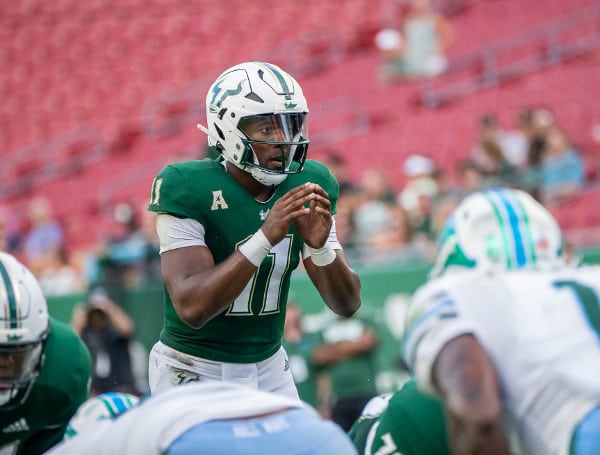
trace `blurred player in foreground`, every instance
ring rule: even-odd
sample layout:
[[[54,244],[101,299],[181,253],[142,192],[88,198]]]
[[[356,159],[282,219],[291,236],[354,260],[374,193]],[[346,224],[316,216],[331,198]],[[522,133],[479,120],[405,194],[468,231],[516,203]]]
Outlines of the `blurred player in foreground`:
[[[306,407],[297,400],[276,394],[268,393],[230,382],[204,381],[197,383],[185,384],[149,397],[136,406],[113,419],[97,418],[99,414],[90,413],[91,423],[79,422],[79,427],[83,428],[77,435],[50,451],[52,455],[72,454],[103,455],[125,454],[132,455],[188,455],[194,453],[203,453],[213,455],[353,455],[357,453],[349,438],[340,427],[329,421],[323,419],[311,408]]]
[[[308,144],[307,103],[298,81],[277,66],[262,62],[247,62],[228,69],[215,80],[206,97],[207,127],[198,125],[208,136],[208,142],[219,154],[219,158],[174,163],[162,169],[153,181],[149,210],[157,213],[157,230],[160,241],[161,269],[165,284],[165,323],[158,341],[151,350],[149,362],[149,381],[152,394],[184,383],[206,379],[235,381],[261,390],[272,391],[299,399],[284,349],[281,345],[291,274],[301,263],[330,310],[347,318],[360,307],[360,280],[348,263],[337,239],[333,217],[339,192],[338,182],[323,163],[306,159]]]
[[[75,414],[71,419],[65,433],[64,439],[67,440],[72,438],[94,426],[98,421],[115,418],[140,403],[140,398],[136,395],[130,393],[118,392],[105,392],[91,397],[80,406]]]
[[[600,453],[600,271],[598,267],[572,267],[564,261],[562,237],[558,225],[546,209],[524,192],[507,189],[497,189],[473,194],[465,199],[450,216],[439,237],[437,255],[430,282],[418,290],[409,310],[403,348],[404,360],[414,373],[419,387],[438,395],[444,404],[452,452],[461,454],[484,453],[489,455],[513,452],[534,455],[591,455]]]
[[[37,281],[30,271],[11,255],[0,252],[0,454],[41,454],[62,440],[67,424],[78,408],[88,397],[91,372],[91,357],[86,347],[69,326],[49,317],[45,298]]]
[[[349,435],[361,455],[401,454],[406,455],[450,455],[446,434],[446,428],[442,406],[439,400],[419,390],[414,379],[411,379],[399,390],[392,394],[381,395],[373,398],[368,402],[359,418],[351,428]]]

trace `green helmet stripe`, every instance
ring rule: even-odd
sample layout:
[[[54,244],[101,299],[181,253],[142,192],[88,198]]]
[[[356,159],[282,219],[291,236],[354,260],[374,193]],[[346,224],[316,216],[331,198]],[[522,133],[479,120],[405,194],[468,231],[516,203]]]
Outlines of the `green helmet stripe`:
[[[291,92],[291,88],[288,85],[285,78],[278,68],[271,64],[264,62],[260,64],[273,75],[276,80],[280,83],[281,89],[281,93],[286,95],[286,99],[291,99],[291,96],[288,94]]]
[[[506,259],[506,265],[508,269],[512,268],[513,261],[512,252],[515,248],[512,248],[512,242],[510,241],[510,237],[507,232],[507,223],[498,206],[498,205],[492,196],[495,196],[493,192],[488,192],[484,194],[492,206],[493,210],[498,222],[500,229],[503,241],[504,251],[504,255]]]
[[[6,295],[9,314],[8,313],[8,318],[9,328],[18,328],[19,325],[17,315],[17,309],[15,289],[14,290],[13,284],[5,265],[1,260],[0,263],[0,275],[3,282]]]

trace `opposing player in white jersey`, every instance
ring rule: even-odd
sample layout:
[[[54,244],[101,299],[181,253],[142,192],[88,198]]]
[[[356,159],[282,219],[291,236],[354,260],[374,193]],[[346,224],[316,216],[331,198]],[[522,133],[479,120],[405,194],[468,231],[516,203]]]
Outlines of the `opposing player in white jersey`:
[[[123,406],[111,406],[111,412],[125,411],[113,419],[107,419],[106,412],[98,410],[97,403],[92,402],[81,414],[74,426],[77,434],[54,448],[47,454],[56,455],[70,454],[103,455],[125,454],[132,455],[186,455],[194,453],[217,455],[274,455],[284,454],[307,455],[356,455],[357,452],[348,436],[335,423],[323,419],[312,409],[303,405],[297,400],[278,394],[265,392],[232,382],[206,381],[186,384],[150,396],[128,410]],[[84,422],[81,416],[88,416],[93,422]]]
[[[564,261],[561,231],[556,222],[545,208],[524,192],[507,189],[495,189],[470,195],[452,213],[440,235],[437,255],[430,281],[415,294],[408,316],[402,356],[416,376],[419,386],[443,399],[449,429],[450,445],[454,453],[519,453],[533,455],[585,455],[600,454],[600,268],[570,266]]]
[[[95,428],[98,421],[113,419],[137,405],[140,401],[139,397],[133,394],[111,391],[90,397],[83,403],[79,407],[74,415],[70,420],[64,435],[65,440],[71,439],[85,431]]]

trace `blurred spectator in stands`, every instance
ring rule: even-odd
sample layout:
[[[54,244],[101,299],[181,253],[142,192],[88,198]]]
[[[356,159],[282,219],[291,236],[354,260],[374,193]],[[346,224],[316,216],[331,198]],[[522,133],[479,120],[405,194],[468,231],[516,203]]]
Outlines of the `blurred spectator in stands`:
[[[547,206],[551,206],[578,195],[583,188],[585,183],[585,175],[583,161],[578,150],[572,144],[567,134],[560,126],[553,125],[546,134],[544,154],[541,165],[541,177],[540,194],[542,202]]]
[[[516,179],[516,168],[511,165],[506,158],[499,142],[490,138],[486,138],[479,143],[479,147],[485,157],[486,166],[483,169],[484,172],[485,186],[491,187],[498,186],[512,186]]]
[[[480,168],[476,161],[472,159],[466,159],[458,162],[459,189],[463,196],[465,196],[473,192],[478,191],[484,188],[486,183],[485,180],[485,173]]]
[[[360,181],[358,197],[356,201],[357,205],[353,213],[354,234],[355,246],[360,250],[362,255],[368,254],[371,239],[376,235],[387,229],[391,222],[391,218],[388,206],[394,202],[394,194],[385,173],[381,169],[374,167],[369,167],[364,170]]]
[[[350,256],[352,256],[356,240],[355,231],[354,214],[361,198],[360,191],[360,187],[349,178],[347,159],[343,154],[334,149],[330,149],[325,152],[325,155],[322,161],[336,178],[339,184],[339,197],[337,203],[337,212],[335,216],[335,222],[336,232],[338,240]]]
[[[355,316],[349,319],[336,318],[324,328],[321,333],[324,344],[319,347],[314,354],[315,361],[320,365],[324,365],[329,376],[331,388],[331,419],[347,432],[358,417],[367,401],[377,394],[375,357],[379,343],[375,327],[371,321],[363,317]]]
[[[0,205],[0,250],[14,255],[19,257],[19,250],[24,237],[19,222],[19,218],[14,210],[5,205]]]
[[[394,202],[395,197],[389,181],[385,173],[381,168],[375,167],[367,167],[362,173],[359,186],[361,192],[367,201],[375,200],[388,203],[390,202]]]
[[[547,132],[554,124],[554,117],[551,111],[545,108],[531,108],[525,110],[523,116],[524,123],[527,123],[528,145],[527,159],[525,168],[520,171],[518,179],[518,187],[528,192],[537,200],[541,201],[540,191],[541,181],[541,169],[546,147],[545,145]]]
[[[364,255],[361,259],[362,264],[366,266],[376,265],[388,263],[412,263],[427,260],[431,257],[432,251],[430,242],[425,238],[413,236],[413,229],[408,214],[404,208],[395,203],[390,203],[387,205],[389,221],[386,228],[372,236],[369,242],[368,254]]]
[[[595,182],[600,181],[600,120],[592,123],[590,130],[590,140],[591,138],[590,149],[588,151],[586,159],[587,166],[586,171],[587,178],[589,182]]]
[[[375,44],[381,52],[383,60],[379,69],[379,81],[384,82],[392,82],[401,80],[428,77],[434,77],[444,72],[447,67],[447,61],[446,52],[453,39],[453,32],[449,21],[442,15],[436,12],[430,0],[410,0],[408,12],[404,17],[400,29],[388,28],[382,30],[375,36]]]
[[[325,414],[328,411],[322,408],[322,404],[327,389],[323,382],[324,376],[319,373],[319,366],[315,358],[315,352],[322,343],[322,339],[318,334],[305,332],[303,325],[303,313],[298,303],[289,299],[286,308],[286,314],[282,344],[287,354],[294,381],[297,387],[300,398]]]
[[[356,184],[349,179],[347,161],[344,155],[334,150],[328,150],[322,161],[336,178],[339,184],[340,195],[356,190]]]
[[[108,239],[99,255],[98,260],[100,272],[96,282],[111,291],[111,295],[117,295],[121,291],[138,287],[146,282],[156,280],[159,276],[159,265],[158,246],[154,229],[148,228],[149,223],[140,223],[140,214],[131,203],[118,203],[114,209],[114,219],[117,224],[118,232]],[[151,218],[151,215],[144,215]]]
[[[526,168],[529,148],[532,137],[535,133],[533,125],[534,110],[530,108],[524,108],[518,112],[516,122],[518,128],[510,130],[505,130],[498,128],[498,141],[502,149],[505,158],[510,165],[519,170]]]
[[[491,113],[486,113],[479,118],[478,123],[478,137],[471,153],[472,157],[478,165],[482,171],[492,178],[497,177],[503,182],[510,177],[516,168],[520,168],[525,166],[527,158],[528,140],[523,131],[506,131],[499,126],[496,116]]]
[[[410,256],[412,257],[412,253],[407,248],[411,245],[412,233],[412,229],[408,215],[404,209],[395,203],[390,203],[387,205],[388,217],[388,223],[385,229],[373,235],[369,243],[370,252],[381,260],[390,260]]]
[[[340,194],[337,203],[337,212],[335,216],[335,227],[338,240],[344,248],[350,250],[347,252],[351,257],[354,253],[353,250],[356,246],[356,232],[354,220],[354,214],[356,209],[359,205],[360,197],[358,190],[352,190]]]
[[[51,250],[44,256],[38,281],[45,296],[55,296],[79,293],[85,291],[85,283],[79,271],[69,263],[69,256],[66,247],[62,247],[57,250]]]
[[[28,217],[30,225],[24,239],[24,260],[36,277],[39,277],[44,259],[49,252],[56,252],[64,246],[64,234],[61,226],[54,216],[52,206],[50,200],[43,196],[37,196],[29,202],[28,209]]]
[[[534,125],[534,120],[535,110],[529,107],[520,110],[517,114],[517,129],[512,131],[507,131],[502,135],[501,142],[505,156],[509,163],[519,170],[526,169],[528,162],[528,155],[531,142],[536,135],[536,131]]]
[[[430,239],[431,227],[431,211],[432,199],[438,194],[439,188],[437,179],[438,175],[438,170],[436,165],[433,160],[423,155],[414,154],[407,157],[402,168],[407,180],[398,197],[398,204],[405,209],[409,216],[414,236],[423,236]]]
[[[111,300],[103,289],[97,288],[90,292],[85,305],[75,307],[72,315],[71,326],[83,340],[89,349],[92,356],[93,367],[91,389],[90,395],[96,395],[110,391],[115,391],[140,395],[132,369],[132,361],[130,351],[130,341],[133,337],[135,329],[134,321],[126,314],[124,310]]]
[[[436,198],[433,205],[431,218],[430,229],[432,238],[436,238],[441,231],[448,217],[460,202],[463,196],[463,193],[455,192],[453,193],[446,193]],[[427,253],[430,260],[433,260],[435,256],[434,245],[432,241],[431,247]]]

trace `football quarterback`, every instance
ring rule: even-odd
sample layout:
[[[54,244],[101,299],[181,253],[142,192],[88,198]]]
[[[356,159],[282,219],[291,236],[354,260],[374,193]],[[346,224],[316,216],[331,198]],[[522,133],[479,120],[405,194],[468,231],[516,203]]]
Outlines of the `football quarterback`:
[[[149,382],[152,393],[186,383],[204,379],[231,380],[263,390],[277,392],[298,399],[285,351],[281,344],[291,274],[301,263],[327,305],[337,314],[348,318],[360,307],[360,279],[348,263],[336,235],[334,217],[339,190],[336,179],[323,163],[308,159],[308,106],[299,83],[289,74],[275,65],[264,62],[245,62],[225,70],[209,88],[206,97],[207,125],[198,127],[208,135],[208,144],[219,153],[218,159],[207,158],[170,164],[160,171],[153,182],[149,210],[157,213],[156,223],[160,244],[161,269],[165,285],[165,322],[158,341],[150,352]]]

